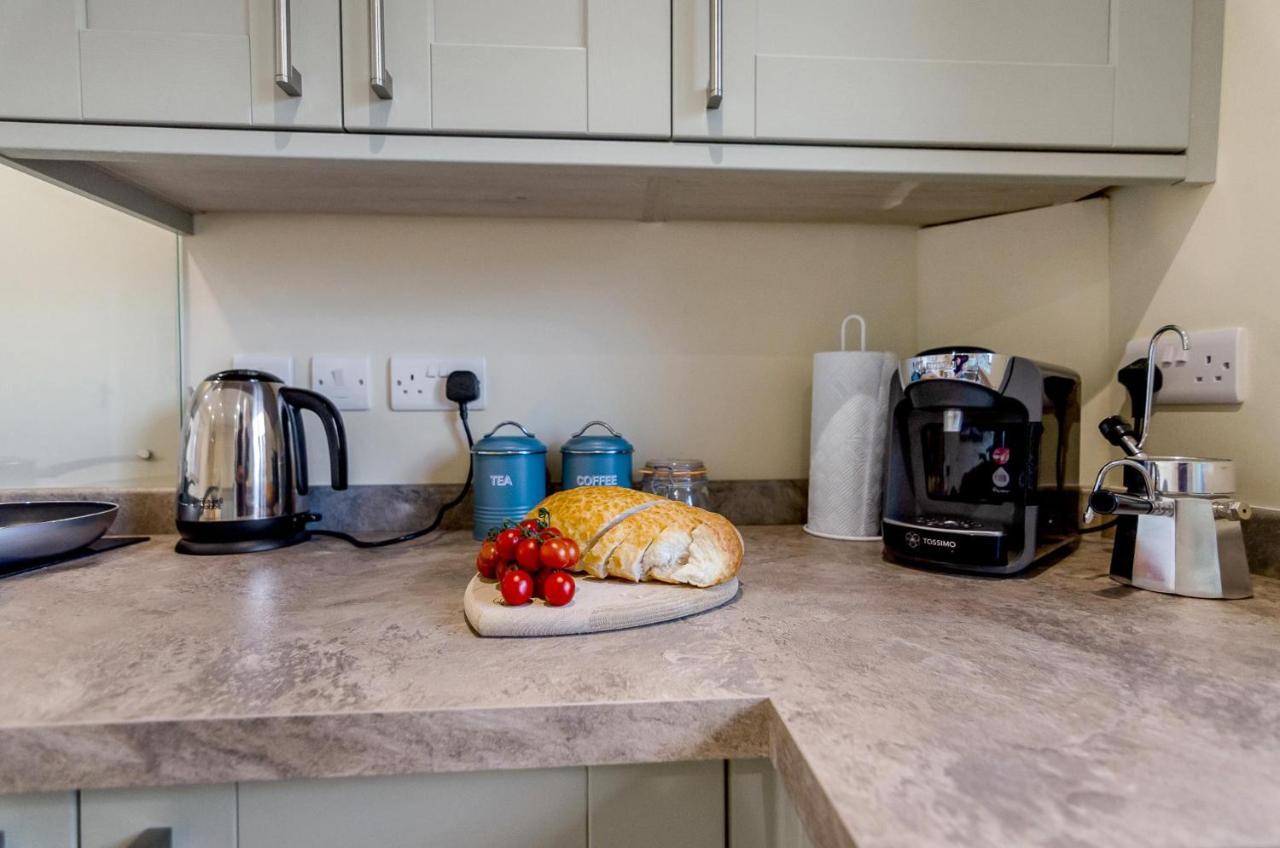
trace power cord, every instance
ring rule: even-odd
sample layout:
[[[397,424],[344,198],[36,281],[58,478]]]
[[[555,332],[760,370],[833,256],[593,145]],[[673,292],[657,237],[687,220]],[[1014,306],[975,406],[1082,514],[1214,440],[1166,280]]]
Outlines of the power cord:
[[[468,472],[462,490],[455,498],[441,506],[434,519],[427,527],[395,537],[374,541],[360,540],[349,534],[333,530],[313,529],[310,534],[336,538],[363,549],[384,547],[418,539],[436,530],[441,524],[446,513],[460,504],[466,497],[473,483],[474,459],[470,449],[475,445],[468,421],[468,404],[479,398],[479,380],[473,372],[465,370],[451,372],[446,381],[446,395],[449,400],[458,404],[458,410],[469,448]]]

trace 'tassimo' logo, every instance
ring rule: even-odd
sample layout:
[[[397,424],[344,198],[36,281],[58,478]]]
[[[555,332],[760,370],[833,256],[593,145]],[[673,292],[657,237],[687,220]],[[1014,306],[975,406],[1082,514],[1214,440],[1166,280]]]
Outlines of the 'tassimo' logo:
[[[922,545],[933,547],[949,549],[954,549],[958,546],[956,541],[929,537],[923,537],[917,533],[912,531],[905,534],[905,540],[907,544],[911,549],[915,549]]]

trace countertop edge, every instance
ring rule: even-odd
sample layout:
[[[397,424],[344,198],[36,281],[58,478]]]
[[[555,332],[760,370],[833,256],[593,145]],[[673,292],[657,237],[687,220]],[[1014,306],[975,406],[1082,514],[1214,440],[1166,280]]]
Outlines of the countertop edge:
[[[451,772],[760,757],[768,756],[773,709],[765,697],[710,699],[421,710],[382,712],[0,726],[0,793]]]

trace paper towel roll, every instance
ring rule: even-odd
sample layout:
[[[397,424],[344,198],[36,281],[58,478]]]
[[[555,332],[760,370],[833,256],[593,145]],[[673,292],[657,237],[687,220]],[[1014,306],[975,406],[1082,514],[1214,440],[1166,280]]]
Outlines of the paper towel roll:
[[[879,538],[886,444],[889,389],[898,361],[892,352],[822,352],[814,354],[808,513],[806,532],[822,537],[852,540],[873,540]]]

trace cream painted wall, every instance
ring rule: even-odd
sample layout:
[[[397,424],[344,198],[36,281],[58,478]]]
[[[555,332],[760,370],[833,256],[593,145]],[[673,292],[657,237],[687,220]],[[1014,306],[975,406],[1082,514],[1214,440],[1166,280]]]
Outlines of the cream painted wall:
[[[1256,505],[1280,507],[1280,452],[1276,449],[1275,428],[1280,416],[1280,394],[1275,391],[1271,365],[1280,360],[1280,287],[1276,280],[1280,265],[1280,4],[1270,0],[1227,0],[1226,11],[1220,146],[1216,184],[1201,188],[1116,190],[1111,202],[1111,347],[1121,347],[1128,338],[1145,336],[1165,322],[1177,322],[1190,331],[1198,329],[1245,326],[1252,377],[1246,401],[1237,408],[1188,408],[1161,410],[1154,421],[1149,446],[1159,452],[1235,457],[1241,494]]]
[[[387,357],[396,353],[482,354],[488,358],[489,406],[472,417],[478,435],[505,418],[519,419],[551,446],[553,467],[558,468],[558,447],[578,426],[595,417],[609,420],[637,445],[637,463],[662,455],[692,455],[704,459],[716,479],[806,477],[812,352],[835,348],[841,316],[858,310],[870,321],[869,345],[904,353],[915,346],[915,231],[908,228],[838,225],[443,219],[388,217],[210,215],[199,218],[197,236],[186,240],[188,383],[229,364],[236,351],[292,354],[297,382],[306,383],[312,353],[369,353],[374,364],[373,410],[345,414],[352,447],[353,483],[460,481],[465,473],[464,441],[453,414],[391,412],[388,407]],[[318,430],[311,439],[315,476],[325,479]]]
[[[1110,448],[1097,433],[1095,424],[1108,414],[1115,400],[1109,388],[1115,368],[1114,356],[1107,346],[1109,292],[1107,199],[1094,200],[921,230],[919,237],[918,323],[920,348],[951,344],[974,344],[1073,368],[1082,378],[1081,463],[1086,475],[1108,458]]]
[[[6,167],[0,167],[0,362],[0,487],[113,486],[172,486],[175,479],[178,436],[177,240],[174,235]],[[141,449],[154,452],[151,462],[135,457]]]

